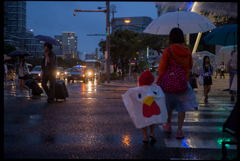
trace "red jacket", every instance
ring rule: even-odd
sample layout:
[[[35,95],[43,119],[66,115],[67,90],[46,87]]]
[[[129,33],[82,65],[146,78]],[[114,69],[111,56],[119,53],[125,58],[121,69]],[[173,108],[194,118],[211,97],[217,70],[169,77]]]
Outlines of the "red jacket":
[[[186,74],[187,81],[189,81],[190,68],[191,70],[193,65],[192,53],[191,55],[191,50],[183,44],[174,44],[170,46],[170,48],[173,58],[177,64],[178,64],[182,67]],[[167,49],[168,48],[165,48],[162,55],[159,65],[158,69],[159,73],[159,75],[156,83],[158,83],[167,69],[168,64],[169,65],[171,66],[172,64],[172,60],[170,54]]]

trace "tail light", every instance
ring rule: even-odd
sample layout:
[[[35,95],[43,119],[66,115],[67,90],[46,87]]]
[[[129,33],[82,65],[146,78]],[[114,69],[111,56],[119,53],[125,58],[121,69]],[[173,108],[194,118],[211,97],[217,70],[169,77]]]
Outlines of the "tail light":
[[[82,73],[84,73],[83,69],[81,72]]]

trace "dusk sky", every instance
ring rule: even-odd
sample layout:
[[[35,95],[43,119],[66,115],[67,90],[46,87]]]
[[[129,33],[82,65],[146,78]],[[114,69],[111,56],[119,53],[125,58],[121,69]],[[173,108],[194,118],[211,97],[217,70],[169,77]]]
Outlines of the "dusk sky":
[[[38,34],[50,36],[54,38],[54,35],[61,35],[62,31],[66,31],[75,32],[78,37],[78,51],[82,52],[91,53],[95,51],[95,48],[99,48],[98,44],[102,38],[105,40],[106,36],[87,36],[87,34],[105,34],[106,21],[106,17],[105,13],[101,12],[76,12],[76,16],[73,17],[74,9],[91,10],[97,10],[98,6],[105,7],[106,5],[106,1],[92,1],[88,2],[82,1],[83,2],[71,1],[27,1],[27,12],[26,24],[27,29],[33,29],[34,36],[38,35]],[[110,7],[112,4],[116,5],[117,14],[116,12],[113,17],[124,17],[147,16],[153,19],[157,18],[157,9],[155,6],[155,2],[126,2],[110,1]],[[112,17],[112,14],[110,14],[110,21]]]

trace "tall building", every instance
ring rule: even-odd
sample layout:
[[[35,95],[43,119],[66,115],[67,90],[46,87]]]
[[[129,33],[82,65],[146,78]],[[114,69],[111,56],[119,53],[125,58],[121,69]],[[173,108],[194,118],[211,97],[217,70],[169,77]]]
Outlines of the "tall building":
[[[114,22],[114,31],[119,29],[122,30],[128,29],[139,33],[142,33],[147,26],[151,23],[153,19],[149,17],[145,16],[141,16],[143,17],[120,17],[112,19],[111,23],[112,22]],[[130,20],[130,23],[127,23],[123,20]]]
[[[33,55],[32,57],[41,57],[43,53],[44,50],[43,43],[41,43],[37,40],[34,37],[33,31],[31,28],[30,30],[26,28],[26,1],[4,1],[4,43],[12,45],[16,47],[16,49],[23,49],[27,51]]]
[[[73,58],[78,58],[77,53],[78,55],[77,46],[77,36],[75,36],[75,32],[67,32],[63,31],[62,34],[63,35],[54,35],[54,38],[62,44],[62,47],[56,46],[55,46],[53,50],[56,54],[57,55],[62,56],[66,59]]]

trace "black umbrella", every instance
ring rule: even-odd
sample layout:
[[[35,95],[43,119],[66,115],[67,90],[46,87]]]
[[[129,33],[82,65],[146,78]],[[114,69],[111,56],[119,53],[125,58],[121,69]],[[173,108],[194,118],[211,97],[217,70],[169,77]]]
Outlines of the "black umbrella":
[[[39,35],[35,36],[35,38],[41,41],[42,41],[52,44],[52,45],[61,46],[60,42],[53,38],[49,36],[42,35]]]
[[[16,51],[12,51],[12,52],[7,55],[9,56],[29,56],[33,55],[28,52],[23,50],[14,50]]]

